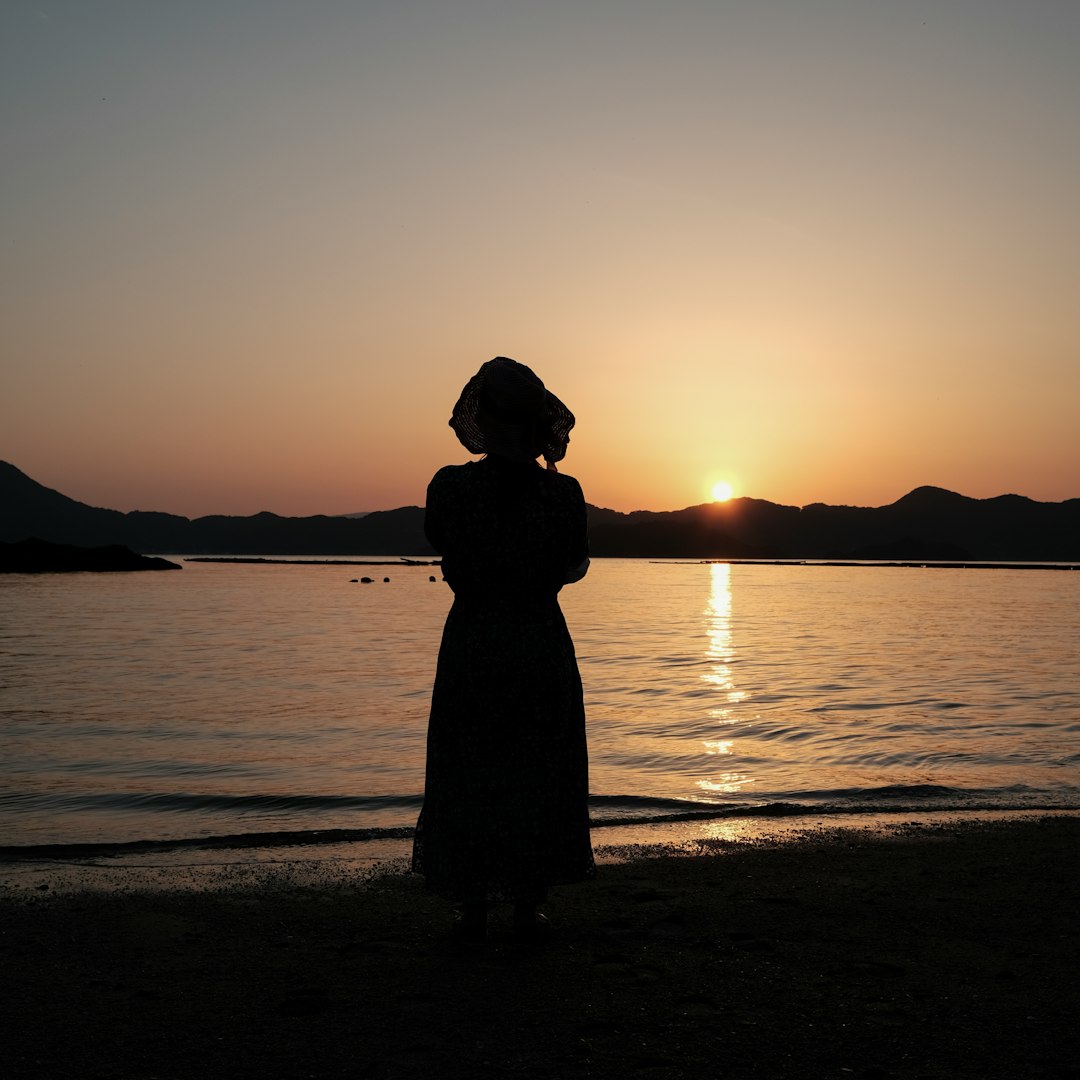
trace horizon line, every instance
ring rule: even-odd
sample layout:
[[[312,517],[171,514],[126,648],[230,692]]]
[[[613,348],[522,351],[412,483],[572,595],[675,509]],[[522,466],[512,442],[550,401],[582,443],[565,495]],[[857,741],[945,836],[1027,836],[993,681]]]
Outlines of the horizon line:
[[[782,508],[804,510],[814,507],[828,507],[842,509],[881,509],[892,506],[920,492],[935,492],[975,502],[990,502],[1002,499],[1020,499],[1041,505],[1060,505],[1078,500],[1079,495],[1059,500],[1040,500],[1015,492],[1004,492],[994,496],[982,497],[971,496],[938,485],[921,484],[912,488],[892,501],[872,506],[849,503],[829,503],[817,500],[802,504],[789,504],[749,495],[734,496],[725,500],[706,501],[665,510],[637,509],[622,511],[587,502],[589,508],[623,516],[638,514],[669,514],[710,507],[720,508],[746,502],[765,503]],[[263,509],[250,513],[235,513],[219,512],[190,516],[165,510],[135,509],[126,511],[114,510],[122,514],[164,514],[192,521],[216,517],[248,518],[268,515],[280,518],[327,518],[360,519],[371,515],[409,509],[424,509],[420,504],[410,503],[393,507],[341,513],[326,513],[292,514]],[[0,466],[7,466],[37,486],[62,497],[86,506],[92,505],[37,481],[11,462],[0,460]],[[110,510],[115,508],[98,506],[92,508]]]

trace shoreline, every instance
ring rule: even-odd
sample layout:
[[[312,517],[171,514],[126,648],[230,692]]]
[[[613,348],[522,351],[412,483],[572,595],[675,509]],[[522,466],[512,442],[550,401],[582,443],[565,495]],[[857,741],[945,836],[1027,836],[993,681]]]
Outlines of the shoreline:
[[[314,884],[326,877],[355,875],[360,881],[378,875],[408,875],[413,829],[406,827],[395,829],[324,830],[307,833],[264,833],[109,844],[45,845],[0,849],[0,901],[30,890],[60,894],[88,891],[194,891],[267,885],[275,873],[290,884]],[[651,858],[689,857],[730,845],[799,843],[842,832],[883,838],[920,829],[1063,818],[1080,822],[1080,808],[912,811],[908,810],[837,814],[810,812],[780,816],[679,817],[618,824],[594,823],[591,833],[598,866]]]
[[[428,559],[400,556],[389,560],[375,556],[369,559],[359,556],[353,558],[305,556],[284,557],[262,556],[180,556],[185,563],[233,564],[319,566],[391,566],[399,568],[441,566],[441,559],[437,558]]]
[[[607,555],[592,555],[597,560],[614,560],[637,561],[655,565],[711,565],[717,563],[734,565],[878,568],[1031,570],[1080,571],[1080,562],[1065,560],[1046,560],[1042,561],[998,559],[992,560],[964,559],[941,560],[927,559],[882,559],[797,557],[785,558],[756,558],[713,556],[693,557],[643,555],[639,556]],[[437,556],[354,556],[303,554],[282,556],[240,555],[170,555],[186,563],[247,565],[342,566],[391,566],[400,568],[441,566],[441,558]]]
[[[934,569],[1055,570],[1059,571],[1080,570],[1080,563],[1059,560],[1043,561],[973,560],[940,560],[924,559],[878,560],[853,558],[827,559],[766,559],[717,557],[694,559],[668,559],[648,558],[649,562],[655,564],[696,565],[710,565],[718,562],[734,565],[883,568]]]
[[[453,939],[448,909],[411,876],[375,873],[364,878],[324,864],[322,879],[303,882],[276,865],[245,883],[202,890],[1,893],[5,1075],[13,1080],[66,1075],[157,1078],[312,1077],[428,1078],[523,1077],[535,1080],[668,1080],[719,1075],[737,1080],[854,1077],[858,1080],[1075,1079],[1080,1047],[1075,1015],[1080,819],[1046,814],[1009,820],[902,824],[881,832],[841,824],[788,840],[700,838],[697,852],[652,852],[601,865],[596,881],[557,888],[546,905],[555,930],[546,946],[518,944],[501,910],[487,944],[466,946]]]

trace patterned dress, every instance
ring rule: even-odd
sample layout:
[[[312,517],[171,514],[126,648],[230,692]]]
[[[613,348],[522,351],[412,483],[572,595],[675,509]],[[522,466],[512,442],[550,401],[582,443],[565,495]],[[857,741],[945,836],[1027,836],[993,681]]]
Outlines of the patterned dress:
[[[428,487],[425,529],[430,542],[442,555],[443,575],[455,594],[442,637],[429,721],[424,804],[416,828],[412,866],[434,892],[455,901],[539,901],[548,885],[584,880],[594,874],[588,819],[588,772],[582,688],[574,648],[556,597],[570,572],[587,558],[586,510],[580,486],[574,478],[489,455],[481,461],[440,469]]]

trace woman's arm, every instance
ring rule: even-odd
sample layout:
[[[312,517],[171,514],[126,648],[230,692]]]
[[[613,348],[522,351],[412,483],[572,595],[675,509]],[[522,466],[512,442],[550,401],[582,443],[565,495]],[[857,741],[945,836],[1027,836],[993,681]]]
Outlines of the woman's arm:
[[[426,538],[437,553],[443,554],[443,540],[442,493],[443,485],[440,479],[441,470],[433,478],[429,484],[427,490],[425,506],[424,531]]]
[[[572,505],[572,530],[569,557],[569,567],[566,572],[564,583],[568,584],[580,581],[586,574],[590,565],[588,535],[587,509],[580,485],[572,477],[566,477],[573,484]]]

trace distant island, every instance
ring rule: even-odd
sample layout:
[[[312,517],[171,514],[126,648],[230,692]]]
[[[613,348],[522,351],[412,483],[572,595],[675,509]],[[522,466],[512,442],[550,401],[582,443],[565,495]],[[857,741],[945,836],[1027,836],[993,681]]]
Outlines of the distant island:
[[[667,512],[638,511],[627,513],[589,506],[590,544],[594,557],[792,560],[842,560],[984,562],[1080,562],[1080,498],[1051,504],[1012,494],[978,500],[936,487],[919,487],[890,505],[873,508],[813,504],[799,508],[746,497]],[[284,556],[395,555],[422,559],[435,554],[423,535],[423,508],[412,506],[354,516],[285,517],[266,512],[248,516],[210,516],[192,519],[166,513],[135,511],[127,513],[88,506],[38,483],[10,464],[0,461],[0,542],[11,544],[34,537],[51,543],[95,547],[119,544],[141,554]]]

